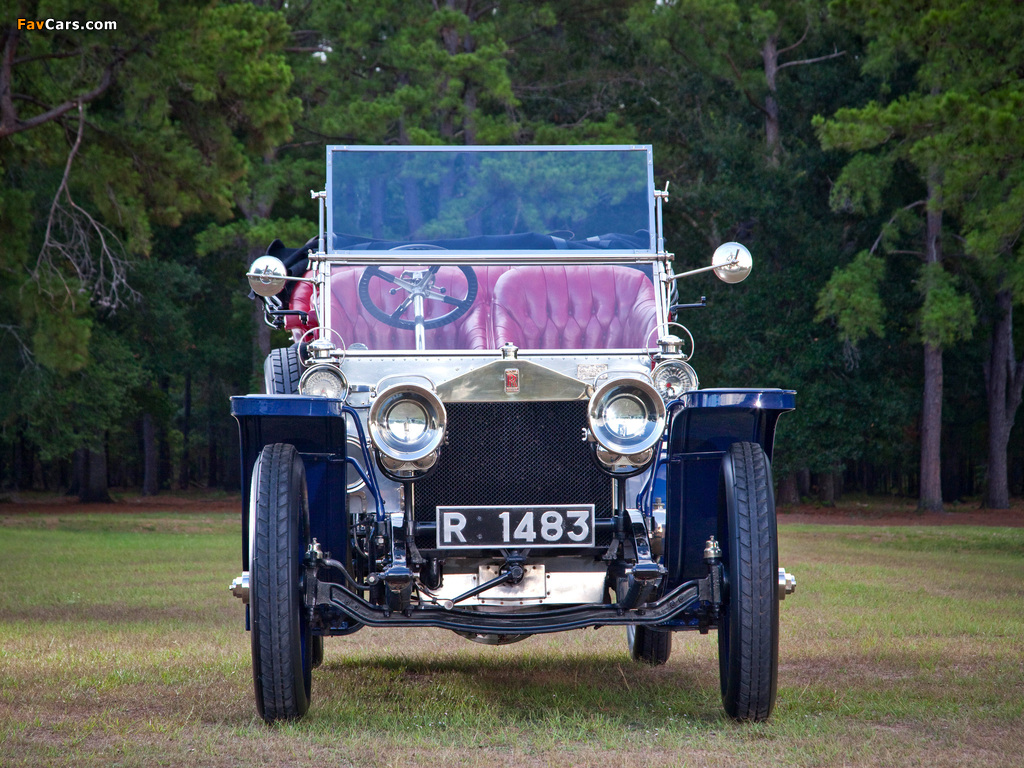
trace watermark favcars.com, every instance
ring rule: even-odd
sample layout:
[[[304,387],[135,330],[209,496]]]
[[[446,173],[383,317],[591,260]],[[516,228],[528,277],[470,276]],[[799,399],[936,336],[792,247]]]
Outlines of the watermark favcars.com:
[[[109,31],[117,29],[117,21],[94,21],[66,20],[49,18],[41,20],[18,18],[18,30],[39,31]]]

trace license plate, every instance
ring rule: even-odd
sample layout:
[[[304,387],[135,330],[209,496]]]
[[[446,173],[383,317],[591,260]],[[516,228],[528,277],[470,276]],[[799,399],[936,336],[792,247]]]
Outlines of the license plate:
[[[436,545],[440,549],[515,548],[593,547],[595,540],[595,505],[579,505],[481,506],[440,506],[436,508]]]

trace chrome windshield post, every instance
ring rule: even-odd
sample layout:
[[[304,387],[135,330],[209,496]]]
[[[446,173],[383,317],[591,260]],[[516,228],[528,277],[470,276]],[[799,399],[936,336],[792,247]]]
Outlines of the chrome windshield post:
[[[662,210],[663,202],[669,200],[669,194],[668,190],[670,182],[666,181],[664,190],[654,190],[653,194],[655,199],[656,209],[656,233],[657,253],[661,255],[665,255],[665,243],[663,223],[663,214]]]
[[[318,254],[325,254],[325,214],[327,190],[320,191],[310,190],[311,199],[318,199],[319,203],[318,207],[319,211],[318,244]]]
[[[332,328],[331,321],[331,313],[330,280],[331,264],[326,258],[325,214],[326,208],[327,190],[319,191],[311,190],[311,198],[319,200],[318,250],[313,260],[316,290],[314,300],[318,305],[319,328],[328,329]],[[320,336],[324,338],[322,331]]]

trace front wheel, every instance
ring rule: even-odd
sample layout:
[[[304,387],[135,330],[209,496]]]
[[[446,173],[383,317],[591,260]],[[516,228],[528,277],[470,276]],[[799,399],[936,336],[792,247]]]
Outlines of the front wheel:
[[[732,718],[743,721],[760,721],[769,718],[776,697],[779,635],[778,564],[776,518],[770,464],[762,448],[757,443],[734,443],[723,458],[721,476],[721,497],[719,520],[719,536],[725,573],[725,598],[718,631],[721,691],[725,711]]]
[[[253,678],[258,712],[266,722],[301,717],[309,708],[315,643],[306,617],[302,591],[303,559],[309,543],[309,513],[304,467],[300,456],[291,444],[272,444],[264,448],[254,468],[254,499],[250,513],[250,608]]]
[[[655,666],[663,665],[668,661],[672,648],[672,633],[668,631],[659,631],[653,628],[641,625],[627,625],[626,630],[627,643],[631,658],[635,661]],[[626,579],[620,579],[617,588],[617,599],[621,601],[625,595],[626,589]]]
[[[668,661],[672,648],[672,633],[668,631],[660,631],[644,626],[627,626],[627,641],[631,657],[635,661],[655,666],[663,665]]]

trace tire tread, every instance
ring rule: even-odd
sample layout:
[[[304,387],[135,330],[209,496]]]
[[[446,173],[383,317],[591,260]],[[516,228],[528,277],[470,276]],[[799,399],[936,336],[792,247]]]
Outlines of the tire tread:
[[[726,460],[732,462],[732,490],[736,511],[736,532],[730,532],[729,543],[733,568],[730,580],[730,602],[737,601],[738,627],[730,627],[729,632],[738,631],[738,658],[730,659],[731,669],[722,668],[723,702],[728,714],[735,719],[760,721],[768,718],[773,707],[777,682],[778,622],[777,590],[775,573],[777,557],[774,504],[772,493],[770,467],[766,455],[757,443],[732,444]]]
[[[645,626],[636,626],[634,630],[633,641],[630,649],[633,660],[653,666],[659,666],[667,663],[671,653],[672,645],[672,633],[667,631],[657,631]]]
[[[253,613],[253,666],[260,713],[266,722],[299,717],[308,709],[309,700],[306,688],[296,677],[294,664],[295,622],[293,613],[299,610],[295,581],[301,555],[289,547],[294,522],[293,496],[302,490],[294,487],[294,463],[300,460],[294,447],[288,444],[273,444],[264,449],[258,483],[255,535],[253,557],[260,565],[255,571],[255,589],[250,609]]]
[[[264,373],[266,394],[297,394],[299,381],[301,377],[301,366],[297,347],[274,348],[264,360]]]

